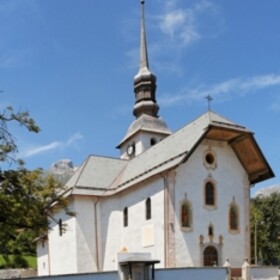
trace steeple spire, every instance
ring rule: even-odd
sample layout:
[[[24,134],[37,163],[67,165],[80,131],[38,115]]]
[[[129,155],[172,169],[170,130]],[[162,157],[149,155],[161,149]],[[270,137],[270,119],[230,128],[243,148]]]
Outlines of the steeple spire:
[[[139,155],[172,133],[168,128],[164,120],[158,116],[159,107],[156,101],[156,76],[149,70],[148,52],[145,27],[144,6],[145,2],[144,0],[140,0],[141,6],[141,21],[140,44],[140,61],[139,70],[134,79],[134,83],[135,103],[133,109],[133,113],[136,118],[130,125],[126,134],[117,147],[121,152],[121,158],[126,159],[131,159]]]
[[[155,93],[156,89],[156,76],[151,72],[149,68],[148,53],[146,38],[144,8],[145,1],[141,0],[141,23],[140,46],[140,65],[139,70],[137,74],[134,78],[134,83],[135,103],[133,113],[137,118],[144,114],[156,117],[159,109],[158,103],[157,105],[156,101],[156,97]]]
[[[146,37],[145,24],[144,11],[144,7],[145,1],[143,0],[141,0],[141,29],[140,48],[140,72],[143,68],[143,70],[148,70],[149,66],[148,55]]]

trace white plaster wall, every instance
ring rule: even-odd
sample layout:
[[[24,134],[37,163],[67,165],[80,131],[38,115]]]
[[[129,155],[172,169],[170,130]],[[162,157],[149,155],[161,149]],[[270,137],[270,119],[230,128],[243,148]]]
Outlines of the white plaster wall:
[[[95,199],[91,197],[75,196],[70,206],[71,211],[76,213],[76,217],[71,217],[65,214],[63,209],[54,215],[56,220],[62,219],[63,224],[66,224],[66,230],[61,237],[59,234],[59,226],[53,222],[51,223],[53,228],[49,233],[50,270],[51,275],[59,274],[82,273],[93,272],[97,271],[96,260],[95,213],[95,209],[94,205]],[[39,267],[43,267],[43,262],[46,262],[46,255],[38,258]],[[45,275],[44,271],[40,269],[39,275]]]
[[[135,156],[136,156],[142,153],[151,147],[151,140],[152,138],[156,140],[156,144],[166,137],[161,135],[157,133],[148,132],[150,133],[145,132],[141,132],[137,134],[136,137],[127,142],[126,145],[122,146],[120,150],[120,158],[124,159],[128,159],[129,157],[128,153],[127,155],[127,147],[133,144],[135,145]]]
[[[125,249],[129,252],[150,252],[152,258],[160,260],[159,268],[164,265],[164,213],[163,202],[164,198],[163,189],[163,179],[159,176],[156,180],[150,181],[148,186],[134,186],[132,190],[127,190],[113,197],[109,197],[102,200],[101,207],[101,231],[103,258],[103,267],[104,271],[117,269],[116,254]],[[152,211],[152,217],[149,221],[145,219],[145,202],[148,197],[151,197]],[[128,227],[123,227],[123,209],[128,206]],[[146,242],[150,246],[143,246]]]
[[[199,241],[199,237],[202,233],[204,237],[204,243],[210,242],[208,236],[208,227],[211,222],[214,227],[214,243],[219,243],[218,236],[223,235],[222,263],[218,265],[222,265],[228,256],[233,267],[242,265],[245,256],[245,245],[246,225],[244,217],[245,214],[244,189],[248,189],[248,181],[244,170],[230,147],[225,143],[221,143],[214,141],[205,141],[194,152],[185,164],[181,165],[177,170],[175,192],[176,216],[176,223],[175,227],[176,235],[176,262],[177,266],[198,266],[202,265],[202,259]],[[192,204],[193,226],[191,231],[187,232],[181,230],[180,223],[180,202],[186,197]],[[216,182],[217,204],[217,208],[209,210],[204,207],[204,186],[205,180],[210,176]],[[233,201],[233,196],[239,208],[240,220],[240,232],[236,234],[229,233],[228,228],[228,211],[230,203]],[[204,165],[204,152],[210,147],[216,153],[217,159],[217,167],[215,170],[207,169]]]
[[[95,202],[94,197],[76,197],[75,202],[70,205],[72,211],[77,212],[77,216],[72,218],[67,216],[61,212],[56,215],[56,220],[60,218],[68,225],[66,233],[59,237],[58,226],[53,224],[54,228],[49,234],[50,262],[50,274],[75,273],[97,271],[97,262],[101,271],[117,270],[118,266],[116,254],[124,249],[130,252],[144,252],[151,253],[152,258],[160,260],[159,268],[165,266],[164,197],[164,182],[162,176],[157,176],[111,197],[104,197]],[[211,222],[214,227],[214,243],[219,243],[219,235],[224,236],[221,266],[228,256],[232,267],[241,266],[245,255],[245,237],[247,228],[245,214],[247,210],[244,195],[248,190],[248,180],[245,172],[232,150],[226,143],[213,141],[204,141],[194,152],[188,160],[176,169],[175,190],[175,254],[177,267],[196,266],[202,266],[202,257],[199,240],[201,234],[205,237],[204,243],[210,242],[208,236],[208,227]],[[191,232],[182,231],[180,225],[180,203],[186,197],[192,203],[193,225]],[[216,182],[217,198],[217,208],[209,210],[204,207],[204,188],[205,180],[210,176]],[[237,235],[228,232],[228,214],[229,206],[234,197],[239,208],[240,218],[240,231]],[[204,152],[210,146],[217,156],[217,168],[213,170],[205,168],[204,161]],[[152,220],[145,220],[145,203],[148,196],[152,200]],[[123,209],[128,206],[128,227],[123,227]],[[95,228],[95,217],[99,220]]]
[[[41,276],[49,275],[49,263],[48,246],[48,242],[45,240],[42,239],[38,241],[36,245],[37,255],[37,273],[40,277]]]
[[[77,254],[78,258],[77,259],[77,269],[78,273],[82,273],[91,272],[97,271],[96,260],[96,246],[95,239],[96,241],[95,218],[95,199],[91,197],[85,197],[79,196],[81,197],[75,197],[75,210],[77,214],[76,217],[77,222],[76,226],[76,230]]]
[[[139,134],[136,139],[136,155],[138,155],[140,154],[151,147],[151,140],[152,138],[156,140],[156,143],[160,142],[164,137],[155,133],[154,134],[150,132],[151,133],[139,133]]]
[[[51,225],[52,229],[49,233],[49,245],[50,273],[51,275],[60,274],[78,273],[77,262],[77,256],[76,233],[76,221],[75,217],[71,217],[65,214],[64,211],[61,211],[54,215],[56,220],[62,219],[63,223],[67,224],[67,230],[61,237],[59,234],[59,226],[53,222]],[[72,211],[76,211],[72,202],[69,208]]]

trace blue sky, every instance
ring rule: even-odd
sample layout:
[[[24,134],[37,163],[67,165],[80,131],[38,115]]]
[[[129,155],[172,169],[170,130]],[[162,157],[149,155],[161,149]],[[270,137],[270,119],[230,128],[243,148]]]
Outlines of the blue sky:
[[[139,51],[140,0],[0,0],[0,89],[5,90],[1,95],[0,110],[11,104],[16,110],[28,110],[41,128],[40,134],[30,134],[22,128],[11,127],[19,146],[19,157],[24,159],[28,168],[47,168],[56,160],[70,158],[77,167],[90,154],[118,157],[119,153],[115,147],[122,138],[133,119],[132,110],[134,101],[133,78],[138,69]],[[158,78],[157,99],[160,106],[160,114],[174,132],[206,111],[207,103],[204,97],[209,94],[214,98],[211,106],[214,111],[255,132],[256,139],[277,177],[257,185],[254,189],[280,183],[280,121],[280,0],[263,1],[247,0],[226,1],[222,0],[146,0],[146,22],[150,67]]]

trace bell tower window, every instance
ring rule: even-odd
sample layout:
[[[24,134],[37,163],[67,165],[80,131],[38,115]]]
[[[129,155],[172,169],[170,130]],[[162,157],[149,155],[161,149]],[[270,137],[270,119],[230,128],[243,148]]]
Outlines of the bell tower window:
[[[150,141],[151,146],[155,145],[157,142],[158,141],[154,138],[151,138]]]
[[[135,154],[135,143],[131,143],[133,144],[128,145],[127,150],[127,154],[130,158],[134,156]]]

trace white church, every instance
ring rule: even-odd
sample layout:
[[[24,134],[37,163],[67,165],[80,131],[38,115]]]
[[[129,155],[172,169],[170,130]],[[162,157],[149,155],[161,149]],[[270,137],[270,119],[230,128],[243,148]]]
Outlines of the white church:
[[[77,213],[75,217],[66,215],[63,209],[53,208],[57,223],[53,222],[47,236],[37,241],[38,275],[49,275],[112,271],[118,268],[117,254],[121,252],[149,253],[153,259],[160,261],[155,268],[173,268],[184,267],[221,266],[228,257],[232,267],[240,267],[245,257],[250,258],[250,230],[249,223],[250,189],[255,184],[270,178],[274,175],[251,131],[209,110],[204,114],[174,133],[170,131],[164,120],[158,116],[159,106],[156,100],[156,77],[149,69],[144,16],[144,1],[141,0],[141,21],[140,64],[139,71],[134,78],[135,103],[133,109],[135,118],[117,147],[120,151],[120,158],[113,158],[90,155],[66,184],[65,196],[70,200],[69,209]]]

